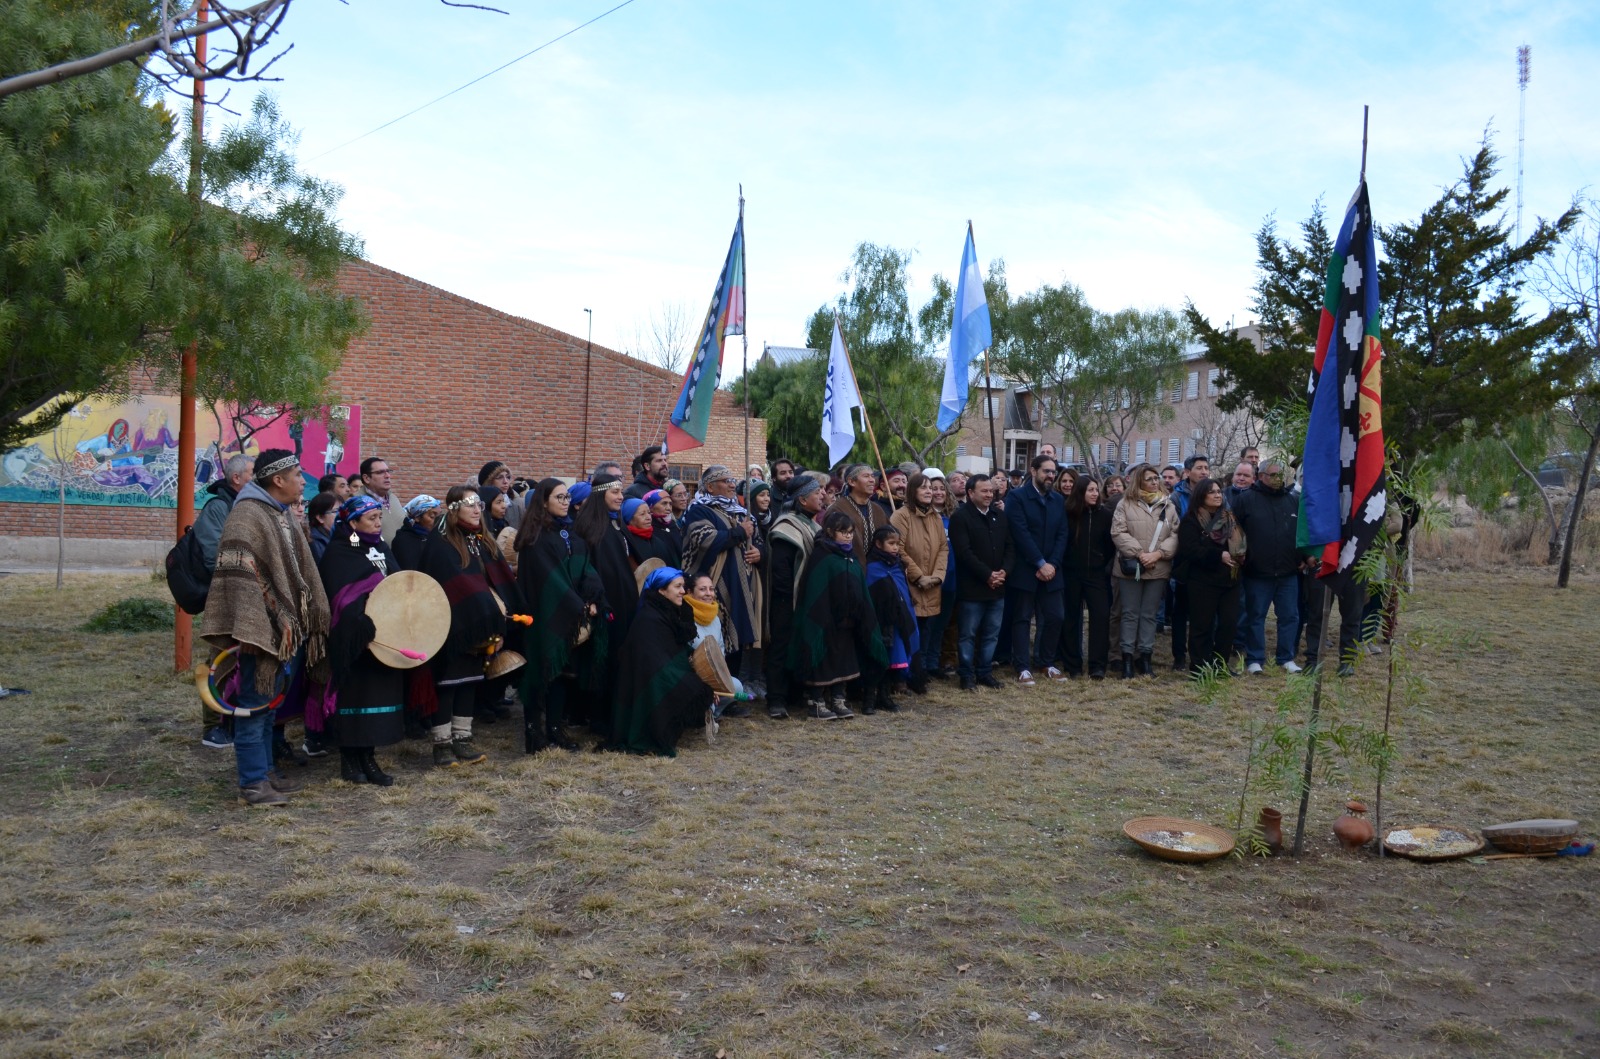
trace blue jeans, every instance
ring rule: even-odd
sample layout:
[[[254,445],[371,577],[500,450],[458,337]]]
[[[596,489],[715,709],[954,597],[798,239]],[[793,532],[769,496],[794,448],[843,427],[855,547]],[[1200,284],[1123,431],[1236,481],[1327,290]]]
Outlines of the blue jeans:
[[[276,708],[261,711],[249,716],[234,716],[234,745],[239,786],[246,787],[262,782],[274,766],[271,735]],[[241,650],[238,661],[238,689],[235,705],[249,709],[270,701],[291,684],[304,659],[303,650],[284,664],[271,657],[247,653]],[[280,670],[270,693],[263,696],[254,689],[257,664],[279,666]]]
[[[924,671],[930,673],[940,670],[942,644],[947,626],[958,605],[953,589],[941,593],[941,608],[937,615],[919,619],[919,635]]]
[[[1276,616],[1276,663],[1280,666],[1294,660],[1299,630],[1299,581],[1297,573],[1277,577],[1245,577],[1243,583],[1246,613],[1243,629],[1245,657],[1247,664],[1265,664],[1265,624],[1267,609],[1270,604]]]
[[[1001,628],[1005,604],[1003,598],[991,601],[961,601],[959,605],[958,628],[958,671],[963,680],[991,676],[994,654]]]

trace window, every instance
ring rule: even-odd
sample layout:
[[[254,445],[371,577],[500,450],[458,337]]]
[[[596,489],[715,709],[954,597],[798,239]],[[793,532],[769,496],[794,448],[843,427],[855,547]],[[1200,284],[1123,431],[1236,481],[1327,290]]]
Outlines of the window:
[[[667,477],[676,479],[692,489],[698,482],[702,468],[700,464],[668,464]]]
[[[1218,395],[1219,391],[1218,380],[1220,373],[1220,369],[1216,368],[1211,368],[1207,373],[1207,397],[1214,397]]]
[[[1142,463],[1147,461],[1147,442],[1143,440],[1139,440],[1135,446],[1136,462]]]
[[[1121,408],[1125,410],[1130,408],[1131,400],[1131,392],[1127,389],[1123,389],[1121,392]]]
[[[1199,371],[1192,371],[1188,375],[1186,399],[1192,400],[1198,398],[1199,388]]]
[[[1183,444],[1183,453],[1185,458],[1194,455],[1196,451],[1196,442],[1191,438],[1185,438]]]
[[[1092,461],[1096,470],[1101,461],[1101,446],[1098,442],[1091,445]]]
[[[964,443],[957,445],[955,454],[958,458],[967,456],[967,447]]]
[[[1065,445],[1062,450],[1063,463],[1071,465],[1074,461],[1074,447],[1070,445]]]
[[[1176,464],[1179,460],[1180,440],[1176,438],[1168,439],[1166,463],[1171,464]]]
[[[1170,399],[1171,403],[1179,403],[1182,399],[1183,390],[1181,382],[1172,388]]]
[[[981,452],[983,459],[993,461],[993,450],[991,446],[983,446]]]
[[[1131,442],[1124,441],[1121,447],[1121,461],[1123,465],[1127,465],[1130,461],[1132,449]]]

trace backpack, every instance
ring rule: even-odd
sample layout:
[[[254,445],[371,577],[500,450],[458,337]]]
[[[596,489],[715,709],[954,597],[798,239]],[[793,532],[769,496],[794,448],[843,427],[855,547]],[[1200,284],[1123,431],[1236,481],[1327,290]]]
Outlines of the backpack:
[[[167,554],[165,562],[167,584],[176,604],[188,614],[197,615],[204,611],[213,572],[206,565],[192,524]]]

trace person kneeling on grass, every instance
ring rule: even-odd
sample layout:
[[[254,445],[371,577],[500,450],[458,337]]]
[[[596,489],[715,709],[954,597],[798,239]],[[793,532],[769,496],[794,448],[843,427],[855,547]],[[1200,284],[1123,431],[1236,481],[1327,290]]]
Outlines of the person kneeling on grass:
[[[904,688],[920,648],[919,631],[910,589],[901,556],[902,540],[898,530],[890,526],[875,530],[867,560],[866,578],[880,633],[888,658],[888,672],[868,691],[863,713],[871,714],[880,708],[897,713],[901,706],[892,696],[894,690]]]
[[[677,740],[685,730],[701,722],[713,693],[693,668],[690,645],[694,637],[694,618],[685,602],[684,572],[671,567],[654,570],[645,580],[637,611],[617,660],[613,716],[616,723],[612,741],[616,747],[631,753],[675,757]]]
[[[801,575],[795,595],[795,611],[790,646],[790,665],[798,680],[806,686],[808,716],[818,719],[847,719],[855,716],[845,702],[847,682],[864,677],[867,684],[880,679],[887,660],[862,566],[854,552],[854,522],[845,512],[832,511],[823,519],[821,532]]]
[[[711,639],[726,660],[724,624],[727,619],[718,599],[715,580],[708,574],[696,574],[688,579],[691,589],[684,601],[693,614],[697,634],[690,647],[697,648],[703,640]],[[733,676],[734,696],[717,696],[713,716],[748,717],[751,711],[747,704],[752,698],[738,678]]]

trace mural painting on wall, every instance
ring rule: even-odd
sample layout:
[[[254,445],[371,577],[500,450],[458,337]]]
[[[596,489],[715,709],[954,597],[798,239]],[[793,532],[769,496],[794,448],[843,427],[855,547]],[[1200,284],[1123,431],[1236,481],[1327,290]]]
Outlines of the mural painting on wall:
[[[178,487],[178,397],[144,396],[117,403],[89,400],[75,407],[55,430],[39,435],[0,455],[0,502],[58,503],[63,480],[67,504],[176,508]],[[205,487],[220,477],[227,459],[239,451],[252,455],[266,448],[288,448],[299,454],[308,497],[315,495],[317,480],[327,472],[355,476],[359,468],[361,413],[360,405],[333,405],[320,417],[296,422],[286,409],[256,406],[246,409],[220,404],[196,409],[196,507],[206,501]]]

